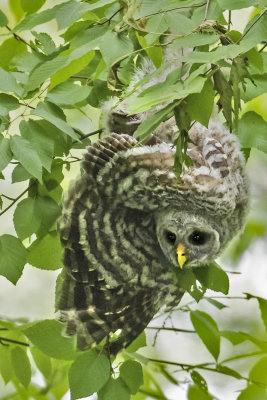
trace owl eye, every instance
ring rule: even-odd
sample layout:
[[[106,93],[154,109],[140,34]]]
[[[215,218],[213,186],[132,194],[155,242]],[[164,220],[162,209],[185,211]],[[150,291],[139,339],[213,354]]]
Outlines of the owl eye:
[[[166,237],[169,242],[173,244],[174,244],[176,240],[176,236],[173,232],[169,231],[166,231]]]
[[[196,245],[203,245],[207,242],[208,236],[209,235],[205,232],[198,231],[194,231],[189,237],[188,239],[191,244]]]

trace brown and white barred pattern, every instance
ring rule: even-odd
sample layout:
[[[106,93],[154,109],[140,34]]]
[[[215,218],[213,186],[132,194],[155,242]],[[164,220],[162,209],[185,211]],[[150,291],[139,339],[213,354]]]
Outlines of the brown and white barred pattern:
[[[172,206],[186,211],[191,210],[205,212],[212,218],[219,215],[223,222],[220,229],[236,231],[242,226],[247,195],[244,186],[243,162],[236,142],[228,132],[221,134],[215,125],[208,130],[198,125],[191,133],[194,144],[189,148],[188,153],[194,161],[194,166],[187,169],[179,181],[172,171],[174,150],[171,144],[162,143],[151,146],[142,146],[131,136],[114,134],[88,148],[83,161],[84,174],[69,191],[68,196],[63,205],[63,212],[60,224],[61,239],[65,248],[64,263],[65,267],[62,274],[57,308],[61,311],[61,320],[67,323],[67,334],[77,334],[79,349],[88,348],[94,343],[98,343],[111,332],[121,331],[119,339],[111,345],[111,351],[115,353],[137,337],[163,305],[171,306],[178,303],[183,293],[173,282],[172,273],[160,250],[154,224],[153,213],[162,208]]]

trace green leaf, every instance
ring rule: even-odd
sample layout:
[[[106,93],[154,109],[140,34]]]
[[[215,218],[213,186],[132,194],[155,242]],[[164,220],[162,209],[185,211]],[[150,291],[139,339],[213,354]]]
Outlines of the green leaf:
[[[8,139],[3,137],[4,136],[0,136],[0,155],[1,153],[0,162],[0,171],[1,171],[8,165],[12,158],[12,154],[10,148],[10,144]]]
[[[14,376],[14,371],[11,358],[11,354],[10,347],[5,346],[1,345],[0,348],[0,373],[6,385]]]
[[[257,2],[258,1],[248,0],[217,0],[220,6],[223,10],[233,10],[245,8],[253,6],[256,6]]]
[[[40,239],[38,239],[34,242],[32,244],[28,249],[29,252],[28,261],[31,265],[44,270],[55,270],[63,267],[62,261],[63,255],[63,249],[61,245],[59,237],[56,232],[50,232],[45,236]]]
[[[51,76],[51,82],[50,86],[51,90],[53,88],[62,82],[66,81],[69,77],[74,75],[82,70],[90,63],[93,58],[95,54],[96,53],[92,50],[91,50],[84,55],[78,58],[73,60],[70,62],[65,66],[57,71],[56,73]]]
[[[244,390],[243,389],[237,399],[238,400],[267,400],[267,398],[266,389],[258,386],[259,385],[253,385],[249,384]]]
[[[55,18],[57,10],[58,10],[65,4],[59,4],[51,8],[43,11],[35,14],[35,13],[27,15],[13,30],[15,32],[26,30],[30,30],[34,27],[45,23]],[[34,8],[34,3],[33,6]]]
[[[17,40],[13,37],[11,37],[3,42],[0,47],[0,65],[3,69],[7,71],[11,69],[11,65],[14,58],[14,57],[21,56],[21,55],[26,53],[27,49],[26,45],[22,42],[18,40]]]
[[[146,346],[146,336],[144,330],[127,348],[127,352],[132,353],[132,352],[136,352],[139,349]]]
[[[49,92],[47,96],[47,100],[59,106],[73,105],[81,102],[85,100],[90,94],[91,88],[87,86],[81,86],[71,82],[63,82]]]
[[[33,31],[31,32],[35,38],[35,42],[37,47],[38,47],[42,50],[45,55],[49,55],[55,52],[57,49],[55,44],[51,37],[46,33],[42,32],[40,33]]]
[[[209,391],[208,390],[207,382],[206,381],[197,371],[193,370],[190,375],[193,381],[199,388],[205,392]]]
[[[184,268],[183,270],[176,268],[174,270],[174,274],[176,282],[178,286],[186,291],[198,302],[202,299],[205,293],[206,289],[207,288],[203,287],[200,283],[198,283],[192,269],[190,268]]]
[[[120,378],[116,379],[114,379],[110,377],[110,378],[103,388],[98,392],[98,400],[119,400],[117,399],[124,400],[130,400],[130,392],[129,392],[127,387]]]
[[[236,371],[226,366],[219,364],[216,365],[216,370],[220,373],[233,377],[237,379],[243,379],[241,375]]]
[[[14,110],[20,107],[20,105],[18,99],[15,97],[7,94],[1,93],[0,96],[0,115],[5,115],[9,113],[9,111]]]
[[[203,284],[205,287],[218,292],[222,292],[224,294],[228,294],[229,288],[229,279],[227,273],[220,268],[218,264],[214,262],[213,264],[198,267],[194,268],[193,271],[195,275],[201,284]]]
[[[264,298],[257,297],[257,298],[259,305],[261,313],[261,317],[263,321],[265,328],[266,332],[267,330],[267,300],[263,299]]]
[[[43,134],[42,130],[40,130],[37,122],[33,120],[26,121],[21,121],[19,127],[21,135],[23,138],[29,141],[39,157],[43,167],[48,171],[51,171],[51,166],[53,158],[54,150],[54,143],[52,139]]]
[[[54,125],[63,132],[72,138],[77,140],[78,136],[73,130],[66,122],[66,118],[62,110],[58,107],[52,103],[45,101],[47,102],[40,102],[37,107],[32,113],[41,117],[48,121]]]
[[[190,385],[188,389],[187,397],[188,395],[188,400],[212,400],[213,398],[210,394],[200,389],[199,386],[195,385],[195,386]]]
[[[207,79],[205,83],[201,92],[193,94],[188,96],[186,100],[187,106],[187,110],[189,114],[192,121],[196,120],[206,127],[208,127],[210,117],[213,110],[214,104],[214,98],[215,94],[214,92],[213,85],[210,79]],[[202,100],[205,99],[205,101]]]
[[[50,229],[55,223],[61,212],[60,206],[50,197],[49,196],[45,196],[43,197],[39,197],[37,201],[38,201],[38,212],[41,220],[41,224],[39,232],[38,231],[37,236],[42,236],[50,230]]]
[[[239,122],[238,127],[238,131],[237,133],[242,146],[245,147],[253,147],[266,153],[267,153],[267,134],[266,136],[267,123],[262,117],[253,111],[249,111],[243,115]]]
[[[29,14],[35,13],[37,11],[42,7],[46,0],[33,0],[35,1],[29,0],[19,0],[21,1],[21,5],[23,9],[23,10]]]
[[[30,383],[31,377],[31,365],[28,357],[26,351],[22,348],[18,346],[14,347],[11,352],[11,357],[14,370],[15,373],[20,382],[22,383],[24,387],[28,387]]]
[[[214,358],[217,360],[219,355],[220,349],[220,333],[216,323],[210,315],[201,311],[197,310],[198,311],[191,311],[190,313],[191,321],[198,335]]]
[[[139,388],[144,382],[143,383],[143,378],[142,367],[140,363],[133,360],[126,360],[120,367],[120,377],[129,389],[131,394],[133,394],[137,393]]]
[[[226,308],[229,307],[220,302],[214,299],[210,298],[207,298],[206,296],[205,300],[206,300],[211,304],[217,308],[220,309]]]
[[[41,222],[39,217],[36,212],[36,201],[31,198],[26,198],[21,201],[17,206],[14,213],[13,220],[16,232],[19,238],[22,240],[30,236],[37,231],[39,227]],[[27,216],[27,223],[25,223],[25,216]]]
[[[21,164],[17,164],[12,173],[12,183],[22,182],[23,181],[28,180],[32,178],[32,175],[28,173],[25,169]]]
[[[230,129],[232,128],[232,94],[233,96],[232,88],[230,84],[226,79],[224,75],[221,70],[219,70],[214,73],[213,77],[214,81],[214,87],[215,89],[218,93],[220,97],[218,103],[219,109],[222,109],[222,111],[226,120],[229,125]]]
[[[230,331],[226,331],[226,330],[220,332],[220,335],[230,341],[233,345],[237,345],[244,342],[244,341],[249,340],[249,337],[242,332]]]
[[[35,363],[40,372],[41,372],[46,379],[48,379],[51,377],[52,369],[52,364],[51,359],[40,350],[38,348],[34,347],[33,347],[30,349]]]
[[[266,356],[257,361],[256,363],[251,370],[249,374],[249,379],[254,382],[256,383],[260,383],[264,385],[267,385],[267,372],[266,374],[267,368],[267,358]]]
[[[75,345],[75,338],[63,336],[64,329],[64,325],[57,321],[47,319],[42,321],[27,324],[21,328],[23,332],[36,347],[49,356],[57,359],[66,360],[72,360],[76,354]]]
[[[71,367],[69,371],[69,380],[72,400],[92,395],[94,392],[98,392],[105,384],[108,381],[110,373],[110,367],[108,359],[102,354],[97,353],[95,350],[90,350],[78,355]],[[121,397],[117,397],[118,400]]]
[[[18,84],[16,80],[12,74],[6,71],[0,67],[0,90],[4,92],[13,92],[19,95],[22,93],[22,89]]]
[[[148,117],[145,121],[142,122],[137,129],[134,134],[135,137],[139,137],[143,141],[153,130],[157,128],[158,125],[172,115],[169,114],[174,110],[174,108],[177,106],[178,102],[174,102],[170,104],[169,104],[165,107],[164,108]]]
[[[35,177],[41,182],[42,180],[42,165],[41,161],[32,144],[27,140],[17,135],[15,135],[10,138],[10,146],[15,158],[19,161],[22,165],[31,175]]]
[[[11,235],[6,234],[1,236],[0,237],[0,275],[5,277],[11,282],[15,285],[22,274],[23,268],[26,262],[27,256],[27,251],[19,239]]]
[[[118,34],[110,30],[104,34],[99,45],[100,50],[102,54],[104,60],[109,67],[111,65],[122,57],[132,52],[133,50],[133,44],[131,40],[126,36],[122,34]],[[109,45],[112,43],[112,46]]]
[[[195,73],[189,76],[186,81],[183,82],[183,85],[180,81],[174,84],[168,84],[167,79],[165,82],[156,84],[146,89],[142,92],[133,100],[128,108],[131,113],[138,113],[143,112],[150,109],[158,104],[168,101],[185,98],[188,95],[192,93],[200,93],[205,83],[205,79],[201,76],[195,76],[194,77]],[[205,66],[201,66],[196,72],[200,74],[204,70]]]
[[[8,24],[8,20],[4,13],[0,10],[0,27],[2,27]]]
[[[90,11],[90,5],[86,3],[81,3],[73,1],[68,1],[59,8],[56,13],[56,18],[59,30],[63,29],[70,26],[76,21],[80,19],[89,9]]]

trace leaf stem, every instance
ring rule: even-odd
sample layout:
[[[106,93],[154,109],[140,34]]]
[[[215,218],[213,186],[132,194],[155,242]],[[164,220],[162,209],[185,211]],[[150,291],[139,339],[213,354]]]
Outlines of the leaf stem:
[[[164,396],[160,395],[151,391],[142,389],[139,389],[139,392],[144,394],[148,396],[157,400],[169,400]]]

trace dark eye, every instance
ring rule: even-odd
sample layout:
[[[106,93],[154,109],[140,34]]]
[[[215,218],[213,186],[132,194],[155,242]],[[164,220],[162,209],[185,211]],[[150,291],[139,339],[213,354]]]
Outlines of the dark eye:
[[[174,244],[176,240],[176,236],[173,232],[169,231],[166,231],[166,237],[169,242],[173,244]]]
[[[188,239],[191,244],[196,245],[203,245],[207,242],[208,238],[208,234],[205,232],[198,231],[194,231],[189,237]]]

